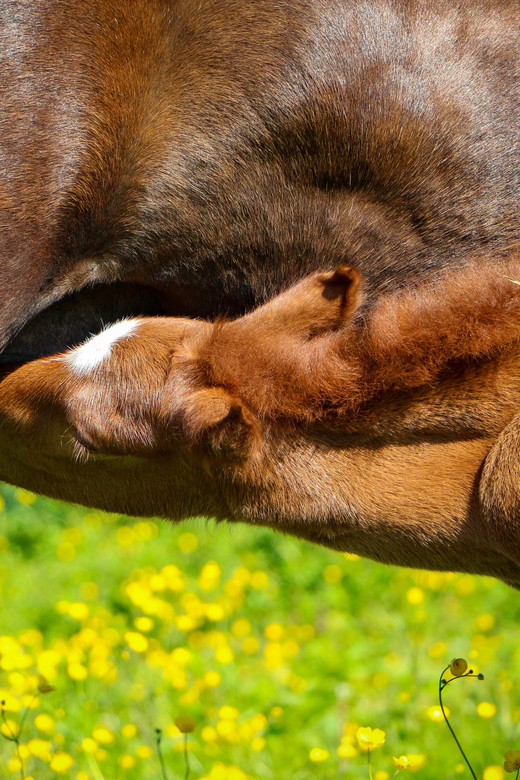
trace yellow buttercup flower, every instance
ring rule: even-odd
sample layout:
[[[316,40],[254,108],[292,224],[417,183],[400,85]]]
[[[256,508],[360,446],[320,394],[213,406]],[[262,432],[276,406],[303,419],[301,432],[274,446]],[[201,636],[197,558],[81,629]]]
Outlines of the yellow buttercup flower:
[[[111,743],[114,739],[114,734],[110,730],[103,726],[98,726],[93,729],[92,736],[95,741],[102,744],[107,744]]]
[[[398,770],[414,769],[418,769],[422,767],[426,761],[426,757],[421,754],[409,754],[405,755],[401,755],[400,757],[393,757],[394,764]]]
[[[504,767],[505,771],[511,773],[516,771],[520,769],[520,750],[508,750],[505,755]]]
[[[49,765],[51,770],[60,774],[67,772],[74,763],[74,760],[72,756],[64,752],[59,752],[55,753],[51,760]]]
[[[122,755],[119,759],[119,763],[122,768],[127,769],[131,769],[136,765],[136,760],[133,756],[126,754],[128,755]]]
[[[378,728],[374,729],[367,727],[359,727],[356,733],[356,737],[359,745],[362,750],[367,751],[375,749],[383,745],[385,741],[386,735],[384,731]]]
[[[322,762],[328,759],[330,754],[327,750],[319,748],[314,748],[310,751],[309,756],[310,760],[317,763]]]
[[[453,676],[459,677],[466,673],[468,668],[468,664],[466,660],[462,658],[457,658],[452,660],[450,667],[450,671]]]
[[[428,708],[427,713],[428,717],[435,722],[443,722],[444,718],[441,707],[437,705],[433,705]],[[450,711],[448,707],[443,707],[447,717],[450,715]]]
[[[340,757],[346,759],[350,759],[355,757],[358,753],[357,749],[354,746],[347,742],[342,742],[342,744],[338,747],[337,752]]]
[[[28,750],[30,754],[34,756],[41,757],[45,756],[49,754],[50,742],[42,739],[34,738],[29,741],[27,745]]]
[[[399,757],[393,757],[394,764],[398,770],[405,770],[410,768],[410,764],[407,755],[402,755]]]
[[[477,711],[479,716],[486,719],[492,718],[497,712],[497,708],[495,704],[488,702],[480,702],[477,707]]]
[[[492,765],[485,768],[483,775],[483,780],[503,780],[505,776],[505,770],[500,766],[496,765]]]
[[[34,722],[35,725],[38,730],[46,732],[50,732],[54,730],[54,721],[52,717],[45,713],[41,713],[35,717]]]
[[[426,756],[423,754],[407,754],[407,757],[410,763],[410,769],[414,770],[422,768],[426,762]]]
[[[149,759],[153,757],[154,753],[150,746],[146,745],[141,745],[136,749],[135,753],[137,757],[143,760]]]

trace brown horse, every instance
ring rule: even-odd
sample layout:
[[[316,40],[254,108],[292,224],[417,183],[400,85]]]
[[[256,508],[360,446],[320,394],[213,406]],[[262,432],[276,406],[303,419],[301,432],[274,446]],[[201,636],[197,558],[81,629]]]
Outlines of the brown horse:
[[[520,189],[520,94],[519,90],[520,6],[514,0],[285,0],[42,0],[15,0],[0,7],[0,348],[6,347],[3,360],[25,360],[64,349],[127,313],[212,317],[249,311],[312,271],[332,269],[345,262],[358,267],[365,279],[365,312],[384,290],[413,285],[416,280],[484,257],[505,258],[518,246]],[[27,322],[25,333],[11,341]]]

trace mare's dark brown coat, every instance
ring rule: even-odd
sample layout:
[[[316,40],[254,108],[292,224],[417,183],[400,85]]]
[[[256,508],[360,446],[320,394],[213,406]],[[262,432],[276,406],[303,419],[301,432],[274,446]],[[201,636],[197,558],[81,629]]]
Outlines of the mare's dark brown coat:
[[[43,317],[3,356],[22,359],[59,350],[123,311],[211,317],[250,310],[308,272],[348,262],[359,268],[367,280],[367,305],[382,290],[408,284],[443,267],[486,257],[504,258],[518,245],[520,189],[520,6],[513,0],[181,0],[9,0],[0,7],[0,346],[4,346],[23,324],[64,296],[93,284],[125,283],[110,295],[88,296]]]

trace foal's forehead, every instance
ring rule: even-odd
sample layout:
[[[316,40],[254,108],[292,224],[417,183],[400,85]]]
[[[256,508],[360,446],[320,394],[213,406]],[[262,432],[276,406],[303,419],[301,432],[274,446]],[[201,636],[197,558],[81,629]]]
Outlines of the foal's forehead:
[[[85,343],[65,354],[65,360],[75,374],[85,374],[96,368],[109,358],[114,345],[138,333],[141,323],[140,319],[125,319],[106,328],[98,334],[88,339]]]

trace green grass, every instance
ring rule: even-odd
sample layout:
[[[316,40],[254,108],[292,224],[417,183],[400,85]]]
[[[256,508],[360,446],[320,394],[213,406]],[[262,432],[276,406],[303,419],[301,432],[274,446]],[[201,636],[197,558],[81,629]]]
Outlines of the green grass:
[[[383,780],[394,773],[392,755],[424,753],[428,761],[416,776],[425,780],[468,776],[444,723],[433,720],[429,708],[437,704],[438,675],[454,656],[463,656],[486,679],[457,681],[444,692],[453,723],[480,779],[501,780],[501,772],[485,768],[502,764],[505,750],[520,747],[518,682],[520,595],[491,579],[400,570],[344,556],[260,529],[194,521],[176,527],[160,522],[136,522],[60,504],[3,487],[5,507],[0,514],[0,686],[11,708],[34,691],[40,671],[57,690],[39,696],[27,718],[21,742],[44,755],[27,757],[25,775],[40,780],[61,776],[79,780],[161,780],[155,745],[155,728],[163,729],[163,750],[169,778],[184,778],[183,737],[172,723],[178,715],[192,715],[199,724],[189,738],[191,778],[300,780],[367,777],[366,753],[344,761],[336,753],[349,723],[385,730],[386,744],[373,753],[374,780]],[[0,776],[19,778],[12,742],[0,741]],[[476,708],[482,701],[497,705],[491,718],[480,717]],[[39,730],[37,715],[51,715],[54,731]],[[325,761],[312,762],[308,754],[316,747],[330,752]],[[23,710],[5,715],[17,723]]]

